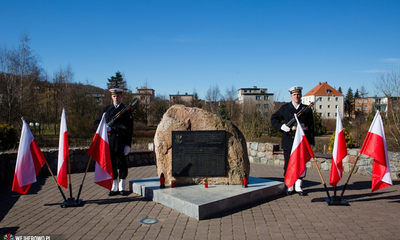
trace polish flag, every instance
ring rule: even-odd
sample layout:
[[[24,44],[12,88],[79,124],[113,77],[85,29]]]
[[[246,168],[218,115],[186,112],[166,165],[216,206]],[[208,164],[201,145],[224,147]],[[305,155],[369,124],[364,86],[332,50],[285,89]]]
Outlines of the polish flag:
[[[67,132],[65,109],[63,109],[62,112],[60,127],[59,144],[58,159],[57,180],[58,185],[62,186],[65,189],[67,189],[67,159],[69,155],[68,137]]]
[[[339,112],[339,108],[337,108],[337,114],[336,127],[335,136],[332,155],[332,162],[331,167],[330,178],[329,182],[331,186],[336,187],[338,182],[341,180],[343,171],[343,166],[342,161],[347,155],[347,149],[345,137],[341,120],[341,117]]]
[[[89,149],[87,153],[89,155],[96,160],[94,178],[94,182],[110,190],[110,192],[112,187],[113,181],[113,173],[112,169],[110,153],[108,140],[107,127],[105,120],[105,113],[104,113],[101,120],[91,144]]]
[[[300,177],[305,173],[306,168],[306,164],[314,155],[306,137],[300,123],[299,122],[295,113],[295,117],[297,122],[297,127],[293,144],[289,161],[286,172],[285,179],[285,183],[288,188],[292,187],[296,181]]]
[[[17,192],[23,194],[27,193],[32,183],[36,182],[36,177],[40,170],[46,162],[46,160],[28,126],[23,117],[22,119],[23,123],[18,151],[12,188],[12,191]]]
[[[371,192],[387,187],[392,185],[390,166],[387,150],[386,141],[383,124],[379,111],[377,111],[363,144],[360,152],[361,153],[370,157],[374,159],[373,163]]]

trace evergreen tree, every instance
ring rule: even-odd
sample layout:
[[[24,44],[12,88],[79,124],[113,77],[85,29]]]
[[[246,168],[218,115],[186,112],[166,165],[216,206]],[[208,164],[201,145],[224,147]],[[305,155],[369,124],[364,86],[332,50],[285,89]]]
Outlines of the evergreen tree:
[[[228,116],[227,118],[226,106],[224,102],[221,102],[217,110],[218,116],[225,120],[227,120],[228,119],[229,121]]]
[[[350,87],[347,92],[347,93],[345,97],[344,104],[344,110],[348,117],[352,117],[353,110],[354,106],[354,97],[353,92],[351,88],[352,87]]]
[[[359,98],[360,96],[359,90],[357,89],[354,95],[354,98]]]
[[[313,111],[314,125],[314,132],[315,136],[320,136],[326,134],[327,130],[325,126],[322,125],[322,120],[320,116],[320,114],[315,111]]]
[[[123,77],[121,73],[118,70],[115,75],[116,76],[111,76],[111,77],[106,80],[108,80],[107,87],[108,89],[115,88],[121,88],[125,90],[127,89],[126,86],[126,82]]]

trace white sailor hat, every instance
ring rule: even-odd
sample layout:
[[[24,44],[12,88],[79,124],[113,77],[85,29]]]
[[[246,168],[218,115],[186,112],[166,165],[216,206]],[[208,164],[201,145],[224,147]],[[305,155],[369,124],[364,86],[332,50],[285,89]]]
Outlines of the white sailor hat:
[[[122,94],[123,90],[124,89],[118,88],[113,88],[108,90],[110,91],[112,95],[117,94]]]
[[[294,86],[290,88],[287,90],[291,93],[290,94],[298,92],[302,92],[301,91],[303,88],[300,86]]]

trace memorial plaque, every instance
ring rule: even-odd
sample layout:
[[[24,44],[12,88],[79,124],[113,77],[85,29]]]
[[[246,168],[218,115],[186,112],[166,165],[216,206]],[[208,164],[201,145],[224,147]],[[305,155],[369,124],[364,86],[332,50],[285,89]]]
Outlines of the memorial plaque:
[[[192,177],[199,176],[197,177],[206,176],[211,177],[226,176],[226,131],[172,131],[172,176],[188,176]]]

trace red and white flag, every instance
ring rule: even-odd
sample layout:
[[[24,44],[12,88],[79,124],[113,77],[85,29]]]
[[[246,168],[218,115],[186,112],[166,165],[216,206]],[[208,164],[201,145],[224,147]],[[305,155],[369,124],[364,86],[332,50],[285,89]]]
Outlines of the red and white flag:
[[[36,177],[43,165],[45,164],[46,160],[28,126],[23,117],[22,119],[23,123],[17,157],[13,182],[12,191],[17,192],[23,194],[27,193],[32,183],[36,182]]]
[[[333,148],[332,157],[332,162],[331,167],[330,178],[329,182],[331,186],[336,187],[338,182],[341,180],[343,171],[343,166],[342,162],[343,160],[347,155],[347,149],[345,137],[341,120],[341,117],[339,112],[339,108],[337,108],[337,113],[336,128]]]
[[[87,154],[91,156],[96,160],[94,178],[94,182],[110,190],[110,192],[112,187],[113,181],[113,173],[112,169],[110,153],[108,140],[107,127],[105,120],[105,113],[104,113],[101,120],[91,144]]]
[[[373,163],[371,192],[387,187],[392,185],[390,166],[387,150],[386,141],[383,124],[379,111],[377,111],[366,137],[361,149],[359,152],[370,157],[374,159]]]
[[[68,182],[67,181],[67,159],[69,155],[68,137],[67,132],[65,109],[62,110],[62,111],[60,127],[59,144],[58,158],[57,179],[57,183],[65,189],[67,189]]]
[[[297,127],[293,144],[290,157],[285,176],[285,183],[288,188],[292,187],[296,181],[300,177],[305,173],[306,168],[306,164],[314,155],[306,137],[300,123],[299,122],[295,113],[295,117],[297,122]]]

